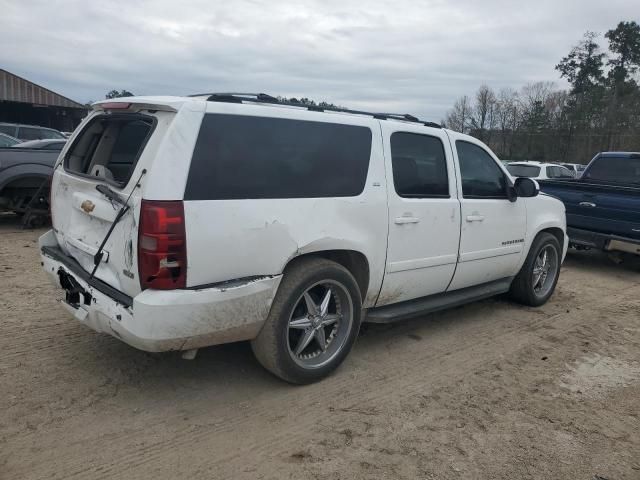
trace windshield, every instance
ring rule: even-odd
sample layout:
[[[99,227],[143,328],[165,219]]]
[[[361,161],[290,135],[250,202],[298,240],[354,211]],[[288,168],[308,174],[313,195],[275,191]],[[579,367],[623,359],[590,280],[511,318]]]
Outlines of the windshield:
[[[507,170],[508,170],[510,174],[516,177],[528,177],[533,178],[539,176],[541,169],[540,167],[532,165],[524,165],[512,164],[507,166]]]
[[[592,164],[584,178],[592,180],[608,182],[614,183],[640,185],[640,158],[618,157],[601,157]]]

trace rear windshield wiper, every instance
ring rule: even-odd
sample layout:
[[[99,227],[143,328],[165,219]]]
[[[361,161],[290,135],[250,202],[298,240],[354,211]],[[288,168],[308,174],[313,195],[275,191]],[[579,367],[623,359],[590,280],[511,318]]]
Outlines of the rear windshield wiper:
[[[112,190],[107,185],[97,185],[95,188],[109,198],[111,194],[115,196],[112,200],[119,202],[122,206],[111,225],[93,258],[94,267],[89,277],[90,281],[93,277],[103,257],[103,250],[106,243],[113,231],[115,227],[130,208],[128,203],[135,189],[140,187],[140,182],[142,178],[146,173],[146,169],[143,169],[137,181],[126,200],[124,201]]]
[[[96,190],[102,194],[106,197],[111,201],[124,205],[125,201],[114,191],[108,186],[104,184],[100,184],[96,186]]]

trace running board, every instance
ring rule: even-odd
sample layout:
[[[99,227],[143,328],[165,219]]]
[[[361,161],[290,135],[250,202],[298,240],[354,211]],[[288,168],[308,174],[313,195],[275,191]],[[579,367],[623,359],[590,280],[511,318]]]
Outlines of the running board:
[[[375,308],[368,309],[364,322],[377,323],[390,323],[462,305],[494,296],[508,291],[514,277],[509,277],[475,286],[420,298]]]

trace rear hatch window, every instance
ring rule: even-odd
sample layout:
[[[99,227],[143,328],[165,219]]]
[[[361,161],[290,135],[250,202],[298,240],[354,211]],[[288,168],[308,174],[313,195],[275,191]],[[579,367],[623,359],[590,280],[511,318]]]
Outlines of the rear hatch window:
[[[507,170],[508,170],[510,174],[516,177],[525,177],[534,178],[540,175],[541,168],[537,166],[512,164],[507,166]]]
[[[94,117],[75,140],[65,157],[64,167],[67,172],[82,176],[96,178],[119,187],[126,185],[145,146],[154,129],[156,120],[151,116],[140,114],[105,114]]]
[[[607,182],[625,185],[640,185],[640,158],[628,157],[600,157],[590,166],[586,178],[595,181]]]

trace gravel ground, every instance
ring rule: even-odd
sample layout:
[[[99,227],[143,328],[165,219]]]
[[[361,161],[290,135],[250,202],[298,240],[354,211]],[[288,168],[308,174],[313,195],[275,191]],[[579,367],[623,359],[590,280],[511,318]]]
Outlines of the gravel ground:
[[[332,377],[312,386],[292,387],[275,379],[259,367],[245,343],[202,349],[194,361],[183,361],[178,354],[149,354],[135,350],[110,337],[94,333],[70,318],[57,302],[58,295],[40,271],[36,241],[41,231],[21,231],[14,217],[0,217],[0,270],[2,277],[0,335],[0,479],[196,478],[333,479],[381,478],[442,479],[640,479],[640,275],[635,267],[615,264],[598,253],[571,253],[564,265],[557,291],[548,304],[537,309],[518,306],[501,297],[391,326],[366,326],[346,363]]]

